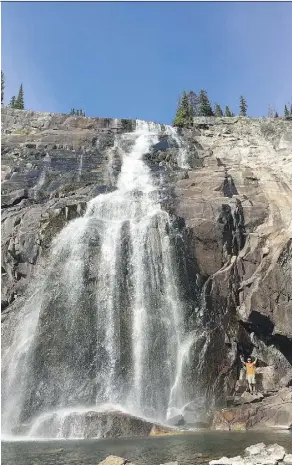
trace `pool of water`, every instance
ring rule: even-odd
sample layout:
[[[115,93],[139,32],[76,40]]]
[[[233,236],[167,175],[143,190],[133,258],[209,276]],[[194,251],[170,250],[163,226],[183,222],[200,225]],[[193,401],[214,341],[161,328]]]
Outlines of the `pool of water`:
[[[1,465],[96,465],[108,455],[116,455],[124,457],[138,465],[159,465],[169,461],[177,460],[180,465],[185,465],[205,463],[214,458],[220,457],[224,455],[233,456],[242,454],[246,446],[260,442],[265,442],[266,444],[277,443],[284,446],[288,452],[292,453],[292,432],[277,432],[203,432],[174,436],[97,440],[85,440],[19,441],[2,441]],[[202,453],[202,457],[196,457],[197,453]]]

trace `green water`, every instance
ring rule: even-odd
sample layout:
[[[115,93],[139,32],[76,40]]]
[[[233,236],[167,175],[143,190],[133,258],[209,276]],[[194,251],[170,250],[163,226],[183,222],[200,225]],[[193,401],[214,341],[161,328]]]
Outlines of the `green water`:
[[[177,460],[180,465],[185,465],[205,463],[214,458],[220,457],[224,455],[233,456],[243,453],[245,447],[260,442],[265,442],[266,444],[277,443],[284,446],[288,451],[292,453],[292,433],[286,432],[197,432],[199,433],[175,436],[98,440],[36,441],[2,442],[2,465],[96,465],[108,455],[116,455],[124,457],[132,461],[137,465],[159,465],[166,462]],[[202,458],[195,457],[197,453],[202,453]]]

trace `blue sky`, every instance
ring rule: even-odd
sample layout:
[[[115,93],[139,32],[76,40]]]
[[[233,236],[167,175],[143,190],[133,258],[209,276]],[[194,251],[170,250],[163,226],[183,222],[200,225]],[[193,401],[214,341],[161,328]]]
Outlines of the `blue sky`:
[[[84,108],[88,116],[135,118],[170,123],[174,116],[179,95],[184,89],[197,91],[202,88],[206,88],[211,101],[229,105],[232,111],[238,112],[238,97],[242,94],[247,98],[249,116],[267,116],[268,105],[273,105],[281,114],[285,103],[292,98],[292,43],[291,39],[292,3],[265,2],[261,3],[217,2],[194,3],[186,2],[110,2],[106,3],[80,2],[2,2],[2,69],[6,76],[6,104],[23,81],[26,107],[37,111],[69,112],[71,107]]]

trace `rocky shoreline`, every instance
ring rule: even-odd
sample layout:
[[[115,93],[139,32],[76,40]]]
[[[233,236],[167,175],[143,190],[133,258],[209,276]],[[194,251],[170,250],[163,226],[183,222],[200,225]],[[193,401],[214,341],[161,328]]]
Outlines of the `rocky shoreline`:
[[[283,446],[276,444],[267,445],[263,443],[259,443],[245,448],[243,455],[236,456],[231,458],[225,457],[209,461],[209,465],[292,465],[292,454],[287,453]],[[102,460],[98,465],[136,465],[132,462],[125,458],[111,455]],[[202,454],[199,453],[194,455],[192,464],[205,463],[202,457]],[[180,465],[179,461],[173,461],[159,465]]]

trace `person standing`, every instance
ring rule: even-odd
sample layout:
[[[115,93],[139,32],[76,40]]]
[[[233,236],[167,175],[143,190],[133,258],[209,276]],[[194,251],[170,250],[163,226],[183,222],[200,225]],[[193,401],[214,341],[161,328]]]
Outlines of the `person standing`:
[[[241,356],[240,358],[242,363],[245,367],[246,371],[247,379],[248,384],[250,393],[252,394],[256,394],[256,382],[255,378],[256,370],[255,366],[257,361],[257,357],[253,362],[251,357],[248,357],[247,362],[245,362],[243,357]]]

